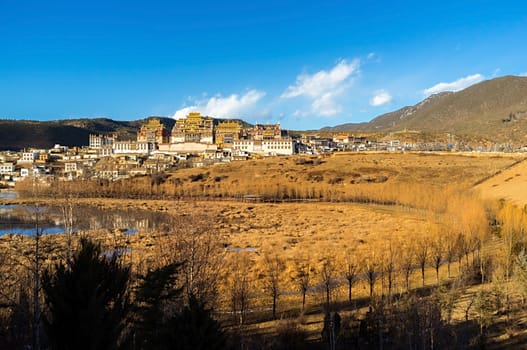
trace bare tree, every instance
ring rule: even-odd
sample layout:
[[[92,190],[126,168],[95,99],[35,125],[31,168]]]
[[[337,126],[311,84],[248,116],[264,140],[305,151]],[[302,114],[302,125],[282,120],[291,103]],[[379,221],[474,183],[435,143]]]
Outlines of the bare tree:
[[[414,260],[414,256],[413,247],[409,245],[404,245],[402,249],[400,258],[402,270],[403,270],[405,281],[405,287],[406,291],[409,291],[410,285],[410,276],[413,269]]]
[[[467,244],[466,243],[464,235],[462,233],[458,233],[456,237],[455,249],[455,253],[458,263],[458,274],[461,275],[462,269],[462,261]]]
[[[425,270],[426,266],[429,256],[429,241],[427,237],[424,237],[418,242],[416,246],[415,255],[417,262],[421,270],[422,284],[423,288],[425,285]]]
[[[375,283],[378,277],[378,263],[376,260],[375,256],[373,254],[367,258],[365,262],[365,269],[366,277],[368,281],[370,293],[370,298],[372,298],[374,293],[374,289]]]
[[[493,320],[494,306],[494,302],[493,297],[491,292],[484,289],[480,289],[476,294],[474,298],[474,309],[477,314],[477,322],[480,327],[480,342],[484,345],[484,338],[486,334],[486,329],[492,324]]]
[[[332,261],[329,257],[326,257],[323,262],[321,267],[320,274],[325,293],[325,308],[326,312],[330,312],[330,302],[331,292],[334,282],[334,274],[335,270],[334,265]]]
[[[33,274],[34,272],[33,301],[33,334],[34,350],[40,350],[40,267],[40,262],[42,258],[40,248],[40,242],[43,231],[40,225],[39,219],[40,219],[39,209],[35,208],[35,235],[34,258],[34,267]]]
[[[284,264],[282,260],[276,255],[266,255],[265,258],[266,278],[264,280],[264,284],[265,290],[269,293],[272,298],[272,315],[273,319],[276,319],[276,311],[278,299],[280,295],[280,275],[284,268]]]
[[[248,265],[249,267],[250,262],[246,252],[239,252],[237,256],[230,267],[230,277],[229,279],[230,295],[232,310],[234,317],[238,324],[242,327],[242,332],[246,322],[246,318],[249,304],[250,283]]]
[[[67,183],[56,178],[52,186],[54,191],[55,202],[58,206],[60,210],[65,232],[67,238],[66,245],[66,268],[69,268],[72,254],[72,242],[74,230],[75,211],[78,205],[78,201],[79,193],[75,186],[80,186],[79,184]]]
[[[501,224],[500,234],[502,239],[501,248],[501,270],[504,280],[503,284],[505,288],[504,292],[507,321],[508,323],[510,320],[511,299],[510,296],[510,284],[516,264],[520,261],[515,257],[519,254],[518,249],[525,233],[524,221],[526,220],[524,211],[517,208],[512,205],[505,205],[499,213]]]
[[[297,272],[296,277],[299,289],[302,294],[302,313],[305,309],[306,295],[309,289],[310,285],[310,267],[308,262],[303,261],[298,263],[296,268]]]
[[[443,241],[440,235],[438,235],[432,245],[432,249],[431,254],[433,265],[436,272],[436,283],[439,284],[439,270],[441,265],[444,252],[443,245]]]
[[[353,285],[357,282],[358,278],[359,268],[359,262],[354,252],[350,251],[346,255],[345,277],[348,283],[348,300],[351,305],[352,301],[352,289]]]
[[[10,237],[10,243],[1,248],[2,268],[0,276],[0,308],[5,307],[11,310],[11,314],[20,329],[12,329],[18,334],[17,339],[25,345],[31,343],[31,349],[40,349],[41,329],[41,287],[40,280],[44,258],[49,248],[43,240],[44,231],[43,226],[46,216],[46,208],[42,206],[37,199],[39,183],[35,183],[35,195],[27,191],[27,195],[32,195],[32,203],[16,210],[16,215],[34,226],[30,237],[14,235]]]
[[[388,248],[384,256],[383,267],[383,273],[386,273],[388,285],[388,297],[391,298],[392,294],[393,284],[394,286],[395,272],[395,257],[396,253],[393,246],[392,242],[390,240]]]
[[[446,261],[447,265],[447,272],[448,278],[451,278],[451,264],[453,260],[454,262],[456,250],[456,244],[455,239],[451,233],[449,233],[446,237],[444,245],[444,257]]]
[[[33,195],[34,205],[29,207],[28,210],[34,224],[34,247],[32,264],[33,264],[32,272],[33,278],[33,317],[32,321],[33,347],[34,350],[40,350],[40,338],[41,316],[40,295],[41,285],[40,287],[41,267],[41,263],[44,258],[41,249],[41,241],[44,230],[42,224],[44,220],[44,214],[46,209],[39,202],[38,198],[41,194],[41,187],[42,185],[39,179],[33,178],[32,197]]]
[[[210,229],[209,223],[213,220],[209,215],[198,215],[186,216],[180,215],[173,217],[165,233],[161,247],[161,256],[167,260],[166,263],[183,262],[182,272],[184,277],[184,287],[187,297],[194,295],[197,299],[207,303],[213,305],[217,296],[218,278],[224,255],[224,251],[221,246],[218,235]]]

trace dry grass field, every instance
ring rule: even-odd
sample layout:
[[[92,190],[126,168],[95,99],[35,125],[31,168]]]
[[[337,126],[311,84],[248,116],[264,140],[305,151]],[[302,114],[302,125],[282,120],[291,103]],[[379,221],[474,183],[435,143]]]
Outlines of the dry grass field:
[[[344,200],[348,197],[362,195],[382,198],[382,192],[388,198],[391,194],[386,191],[399,188],[398,193],[392,195],[415,203],[418,198],[403,198],[409,195],[408,187],[424,186],[420,190],[426,192],[424,188],[451,187],[466,189],[478,181],[492,175],[515,162],[518,156],[498,155],[475,155],[412,153],[403,154],[399,153],[350,153],[342,154],[338,153],[330,157],[289,157],[269,158],[244,162],[236,162],[198,169],[184,169],[170,175],[158,190],[164,190],[166,194],[205,196],[241,196],[249,194],[257,194],[272,198],[274,194],[282,194],[281,197],[290,198],[323,197],[328,200]]]
[[[396,266],[391,293],[405,292],[405,285],[401,265],[405,255],[421,246],[429,246],[425,275],[425,286],[436,285],[436,276],[432,264],[432,246],[455,240],[455,235],[462,234],[468,244],[474,241],[481,242],[488,233],[486,211],[488,207],[482,198],[505,198],[519,204],[527,195],[519,184],[527,185],[522,169],[527,166],[518,155],[484,155],[385,153],[336,154],[330,157],[281,157],[231,163],[196,169],[184,169],[169,173],[161,182],[153,184],[147,176],[109,185],[117,197],[125,187],[136,193],[164,199],[96,198],[77,198],[77,202],[109,209],[120,208],[142,209],[162,212],[174,219],[173,224],[158,232],[142,232],[129,236],[107,230],[87,233],[110,248],[114,245],[126,246],[131,249],[138,270],[171,258],[174,237],[182,237],[199,227],[208,232],[221,249],[215,268],[219,277],[219,298],[215,308],[220,314],[229,312],[233,278],[240,278],[240,265],[247,279],[251,297],[250,310],[268,315],[249,326],[256,332],[273,333],[276,321],[268,321],[271,298],[267,289],[269,270],[265,260],[275,256],[280,260],[278,313],[283,316],[298,315],[301,305],[301,296],[298,278],[300,266],[307,264],[311,278],[306,304],[307,310],[302,326],[312,339],[317,339],[322,325],[324,266],[329,260],[333,281],[331,301],[334,305],[347,305],[346,270],[351,259],[357,264],[360,277],[353,291],[354,301],[369,297],[369,287],[364,273],[374,260],[376,269],[383,268],[392,261]],[[0,238],[0,249],[31,250],[31,238],[5,236]],[[414,257],[409,288],[422,287],[421,275]],[[464,308],[473,299],[460,297],[454,318],[461,322],[465,316]],[[388,293],[388,281],[384,276],[375,283],[375,295]],[[54,249],[60,251],[65,248],[59,237],[47,237]],[[3,200],[4,204],[20,204],[34,199]],[[449,280],[445,266],[441,266],[439,278],[443,281]],[[452,278],[458,274],[457,259],[452,260]],[[268,203],[260,198],[275,199]],[[509,192],[498,192],[509,187]],[[344,314],[352,309],[344,308]]]
[[[214,165],[210,167],[182,169],[165,174],[137,177],[129,180],[84,182],[73,191],[80,191],[85,197],[106,197],[162,199],[231,199],[256,198],[265,201],[283,201],[308,200],[374,202],[386,204],[390,202],[418,207],[430,205],[438,200],[435,191],[453,189],[456,194],[469,188],[475,183],[496,173],[516,162],[518,155],[441,154],[419,153],[339,153],[326,157],[302,156],[276,157]],[[16,188],[24,190],[23,183]]]
[[[523,161],[513,166],[505,169],[498,174],[475,186],[475,189],[481,192],[482,197],[495,200],[504,200],[515,204],[520,207],[527,205],[527,163]]]

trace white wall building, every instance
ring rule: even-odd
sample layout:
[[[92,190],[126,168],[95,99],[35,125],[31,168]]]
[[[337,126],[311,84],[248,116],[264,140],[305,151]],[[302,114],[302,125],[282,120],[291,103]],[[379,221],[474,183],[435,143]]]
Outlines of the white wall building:
[[[171,154],[201,154],[205,153],[216,152],[218,146],[214,144],[210,144],[191,142],[186,142],[184,143],[160,144],[159,147],[159,151],[164,153]]]
[[[64,175],[70,179],[72,179],[83,175],[84,169],[84,167],[82,163],[76,162],[68,162],[64,163]]]
[[[114,154],[150,154],[154,150],[154,146],[152,143],[148,142],[123,141],[117,141],[113,143],[112,148]]]
[[[65,165],[64,172],[67,173],[73,172],[77,172],[78,168],[78,167],[77,163],[73,162],[68,162],[63,165]]]
[[[116,140],[116,135],[113,134],[109,135],[94,134],[90,134],[89,137],[89,148],[95,149],[99,149],[105,147],[111,147],[114,143]]]
[[[0,164],[0,174],[5,175],[13,175],[15,171],[15,167],[14,163],[13,163],[7,162],[9,163],[4,163]]]
[[[40,153],[38,152],[33,151],[29,152],[23,152],[21,157],[19,160],[19,162],[24,163],[32,163],[38,160]]]
[[[294,142],[289,138],[280,138],[278,139],[256,140],[239,140],[233,142],[233,151],[240,151],[248,153],[254,153],[262,155],[290,155],[294,154],[295,147],[294,146]]]

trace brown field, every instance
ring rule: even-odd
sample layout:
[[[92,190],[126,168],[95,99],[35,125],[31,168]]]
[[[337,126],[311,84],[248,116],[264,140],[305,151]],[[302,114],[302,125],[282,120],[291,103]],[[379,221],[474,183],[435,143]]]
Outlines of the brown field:
[[[298,315],[300,304],[297,277],[299,264],[309,263],[313,286],[322,284],[320,272],[325,261],[331,260],[335,279],[340,286],[331,293],[334,305],[346,303],[347,297],[345,271],[350,256],[362,266],[371,260],[386,262],[390,251],[398,264],[405,252],[424,242],[431,246],[436,242],[445,242],[461,232],[468,241],[474,238],[482,239],[488,235],[486,205],[479,192],[487,199],[506,199],[524,205],[527,198],[527,181],[523,171],[527,164],[518,155],[394,154],[374,154],[356,153],[322,158],[297,156],[238,162],[197,169],[184,169],[171,173],[158,183],[152,183],[150,176],[107,185],[115,196],[125,197],[125,188],[136,196],[166,199],[115,199],[77,198],[78,203],[88,203],[107,208],[139,208],[163,212],[174,218],[174,225],[163,232],[141,232],[128,238],[118,232],[102,231],[88,233],[106,245],[125,245],[132,249],[134,261],[142,268],[169,259],[171,232],[205,226],[214,236],[222,250],[219,264],[221,268],[220,293],[215,309],[219,312],[229,311],[229,281],[233,274],[230,267],[243,257],[253,296],[253,308],[262,312],[269,309],[270,297],[265,293],[266,257],[275,256],[284,262],[280,277],[281,295],[277,311],[282,315]],[[307,305],[312,314],[304,327],[316,339],[321,326],[323,294],[313,288],[308,294]],[[30,252],[31,239],[5,236],[0,239],[0,248]],[[354,288],[354,299],[367,298],[369,293],[366,279],[362,278]],[[263,332],[271,332],[276,323],[259,321],[251,326]],[[425,284],[430,287],[436,283],[434,270],[428,261]],[[399,269],[392,292],[405,292],[403,279]],[[410,282],[411,289],[422,285],[420,273],[414,268]],[[463,308],[467,299],[461,297],[455,317],[459,322],[464,318]],[[375,293],[379,295],[388,292],[384,278],[376,283]],[[47,237],[55,250],[61,250],[59,238]],[[35,199],[4,200],[5,204],[21,203]],[[448,280],[445,266],[440,268],[440,280]],[[452,278],[458,274],[458,264],[452,263]]]
[[[166,174],[138,177],[129,180],[84,182],[72,190],[86,197],[103,197],[169,199],[243,199],[254,198],[266,201],[303,200],[377,202],[385,204],[391,202],[410,206],[425,207],[437,202],[436,192],[452,189],[456,193],[467,190],[475,183],[493,175],[516,162],[519,156],[515,155],[441,154],[419,153],[339,153],[329,157],[307,157],[301,156],[277,157],[215,165],[210,167],[183,169]],[[21,191],[28,190],[28,184],[20,183],[17,189]]]
[[[420,201],[426,201],[435,189],[455,187],[456,193],[460,189],[465,190],[480,180],[493,175],[516,161],[517,156],[498,155],[494,156],[435,154],[403,154],[383,153],[375,154],[353,153],[351,154],[339,154],[329,157],[279,157],[217,165],[205,168],[183,169],[171,174],[157,185],[152,184],[152,178],[138,178],[126,184],[126,191],[138,193],[143,195],[152,194],[187,198],[192,197],[237,198],[249,195],[256,195],[268,200],[322,199],[326,201],[336,201],[359,200],[363,197],[379,201],[396,201],[402,204],[420,205]],[[119,184],[114,184],[115,191],[119,193]]]
[[[515,204],[520,207],[527,205],[527,163],[523,161],[513,166],[505,169],[498,174],[475,186],[475,189],[481,192],[482,197],[495,200],[504,200]]]

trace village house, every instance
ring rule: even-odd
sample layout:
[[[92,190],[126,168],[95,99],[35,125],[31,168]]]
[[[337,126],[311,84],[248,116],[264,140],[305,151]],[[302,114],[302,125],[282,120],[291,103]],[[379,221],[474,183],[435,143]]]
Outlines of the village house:
[[[36,151],[29,151],[27,152],[22,152],[21,158],[18,161],[18,163],[34,163],[39,157],[40,153]]]
[[[233,151],[239,151],[244,152],[250,154],[252,153],[262,155],[290,155],[294,154],[295,147],[294,146],[294,142],[289,138],[282,138],[284,139],[268,140],[252,140],[254,139],[234,141],[233,146]]]
[[[140,141],[115,141],[112,146],[112,154],[141,154],[146,155],[151,153],[155,148],[154,143],[144,141],[138,142]]]
[[[15,164],[11,162],[6,162],[8,163],[4,163],[0,164],[0,174],[3,175],[9,175],[11,176],[15,174],[15,170],[16,170]]]
[[[63,173],[66,178],[71,179],[76,178],[82,176],[83,172],[83,166],[81,162],[65,162],[64,165],[64,169]]]
[[[115,134],[110,134],[106,135],[102,134],[90,134],[89,137],[89,148],[94,149],[110,148],[111,150],[111,147],[116,140],[117,142],[117,135]]]

